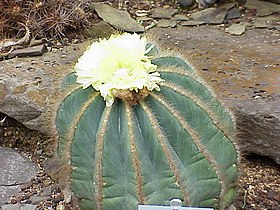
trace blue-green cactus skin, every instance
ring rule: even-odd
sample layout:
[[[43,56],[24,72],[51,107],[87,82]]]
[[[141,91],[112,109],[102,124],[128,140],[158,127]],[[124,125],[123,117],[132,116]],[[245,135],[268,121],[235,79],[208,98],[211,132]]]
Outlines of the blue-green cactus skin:
[[[238,176],[237,164],[238,156],[234,143],[234,125],[231,115],[200,80],[196,75],[195,70],[186,62],[179,57],[157,57],[152,62],[157,65],[161,78],[165,80],[161,85],[161,91],[153,91],[144,99],[134,106],[117,98],[112,107],[106,107],[102,97],[91,87],[84,90],[75,83],[76,79],[74,73],[67,76],[63,84],[63,90],[68,92],[57,111],[56,125],[60,139],[58,153],[60,157],[66,164],[70,161],[71,171],[70,178],[71,189],[80,200],[80,208],[86,210],[136,210],[138,204],[168,205],[171,198],[179,198],[183,200],[184,205],[206,207],[213,207],[219,209],[224,209],[232,203],[235,197],[235,187]]]

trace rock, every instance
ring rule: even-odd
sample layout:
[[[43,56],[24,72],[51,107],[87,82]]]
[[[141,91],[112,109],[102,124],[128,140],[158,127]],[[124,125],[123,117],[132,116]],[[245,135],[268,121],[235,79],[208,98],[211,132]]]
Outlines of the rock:
[[[256,19],[254,23],[254,27],[259,28],[267,28],[268,26],[266,22],[266,21],[258,19]]]
[[[228,28],[226,28],[225,32],[230,33],[232,35],[241,35],[245,32],[246,28],[244,25],[238,24],[233,24]]]
[[[30,199],[32,203],[32,204],[36,204],[42,201],[44,201],[50,198],[50,196],[31,196]]]
[[[223,9],[209,8],[191,14],[192,19],[196,21],[203,21],[204,23],[211,24],[219,24],[223,23],[225,18],[227,14],[227,10]]]
[[[65,208],[63,204],[58,204],[56,208],[56,210],[65,210]]]
[[[188,21],[181,21],[180,25],[181,24],[183,26],[196,26],[204,24],[204,22],[202,21],[190,20]]]
[[[30,44],[28,45],[32,46],[36,46],[44,44],[47,42],[45,38],[40,38],[42,39],[32,39],[30,40]]]
[[[247,0],[246,5],[245,3],[245,8],[250,9],[255,9],[257,11],[257,15],[260,16],[267,16],[280,11],[280,5],[279,5],[272,3],[264,1],[254,0]]]
[[[261,155],[264,156],[268,156],[273,159],[280,165],[280,111],[279,100],[269,100],[265,99],[267,100],[252,101],[244,103],[237,103],[238,108],[235,113],[237,118],[238,137],[243,151]]]
[[[35,56],[39,56],[46,52],[47,52],[47,48],[45,44],[41,44],[43,45],[39,45],[26,48],[14,50],[12,52],[8,53],[8,56],[7,56],[10,60],[10,58],[19,57],[26,57]]]
[[[157,7],[159,8],[155,8],[154,11],[153,11],[151,16],[154,18],[168,19],[172,18],[173,15],[178,11],[177,9],[167,8]]]
[[[193,0],[178,0],[179,4],[184,7],[187,7],[192,5],[193,4]]]
[[[19,98],[19,100],[15,100],[15,97],[11,97],[9,96],[11,95],[7,96],[5,101],[1,104],[1,112],[5,113],[15,119],[21,122],[30,121],[37,118],[42,114],[42,110],[41,108],[29,103],[23,98]],[[42,99],[42,103],[44,101],[42,97],[44,95],[41,90],[36,92],[29,92],[33,94],[31,97],[36,97],[39,99],[33,98],[38,101]],[[19,112],[23,112],[26,114],[21,113]]]
[[[114,34],[118,31],[115,29],[110,25],[107,22],[103,21],[98,22],[100,23],[92,24],[92,25],[86,32],[85,31],[86,35],[94,39],[103,38],[108,38],[113,34]]]
[[[217,0],[198,0],[198,1],[200,5],[200,6],[204,8],[209,6],[215,3]]]
[[[226,19],[229,20],[236,19],[241,17],[240,14],[239,10],[237,10],[239,9],[235,7],[229,10],[227,16],[226,14]]]
[[[137,17],[136,20],[140,22],[151,21],[154,19],[150,17],[141,16],[143,17]]]
[[[267,28],[269,29],[276,28],[278,24],[279,27],[280,17],[277,17],[277,14],[276,16],[270,15],[271,16],[261,17],[257,17],[254,22],[254,24],[253,22],[254,27],[259,28]]]
[[[268,23],[264,20],[260,19],[256,19],[253,25],[255,26],[253,27],[260,28],[268,28],[272,29],[274,27],[272,25],[266,24]]]
[[[183,14],[175,14],[174,17],[175,20],[178,21],[186,21],[191,19],[187,16]]]
[[[25,125],[27,127],[31,129],[40,131],[41,133],[50,134],[54,129],[53,117],[56,111],[58,101],[60,101],[63,96],[61,94],[60,87],[64,77],[68,74],[73,71],[73,66],[87,45],[86,43],[78,45],[72,45],[56,52],[50,52],[46,53],[42,56],[38,56],[30,58],[17,58],[1,61],[0,70],[0,89],[5,91],[0,93],[0,113],[3,113]],[[66,55],[67,56],[62,58],[62,55]]]
[[[0,104],[2,104],[5,100],[5,99],[8,94],[8,90],[6,86],[2,83],[0,83]]]
[[[17,194],[20,190],[22,185],[27,183],[31,181],[31,178],[36,176],[38,169],[30,160],[19,153],[15,149],[0,147],[0,202],[0,206],[8,202],[11,197]]]
[[[52,191],[51,187],[52,188],[51,186],[47,187],[44,188],[42,193],[41,196],[47,196],[51,195]]]
[[[200,10],[202,11],[195,12],[191,14],[192,19],[197,20],[199,20],[206,16],[210,16],[209,15],[214,13],[214,11],[215,13],[217,9],[215,8],[207,8],[209,9]]]
[[[36,208],[36,206],[29,204],[6,204],[8,205],[3,205],[2,208],[2,210],[35,210]]]
[[[224,9],[229,11],[230,10],[236,6],[236,3],[226,3],[228,4],[224,4],[220,6],[219,5],[219,9]]]
[[[175,20],[172,20],[162,19],[158,21],[157,25],[158,27],[167,28],[172,28],[176,27],[177,24]]]
[[[277,4],[280,4],[280,0],[266,0],[266,1]]]
[[[106,4],[100,3],[93,3],[95,10],[100,17],[105,21],[114,27],[121,30],[129,32],[144,32],[144,27],[140,25],[133,19],[130,16],[126,11],[122,11],[114,8]]]
[[[229,210],[237,210],[235,206],[233,204],[229,206],[228,209]]]
[[[71,202],[73,196],[73,192],[71,190],[69,184],[63,191],[63,192],[65,203],[67,203],[67,204]]]
[[[4,186],[0,185],[0,207],[4,204],[8,203],[11,197],[18,194],[20,191],[21,190],[19,185],[17,186]]]

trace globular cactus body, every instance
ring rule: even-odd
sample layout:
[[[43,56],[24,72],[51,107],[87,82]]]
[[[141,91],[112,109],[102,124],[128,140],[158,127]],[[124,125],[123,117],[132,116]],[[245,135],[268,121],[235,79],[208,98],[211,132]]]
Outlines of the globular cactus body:
[[[238,157],[233,143],[234,125],[231,116],[204,85],[197,78],[195,71],[182,59],[175,57],[158,57],[151,61],[158,66],[158,71],[164,81],[161,85],[161,91],[153,91],[144,99],[134,106],[123,100],[116,100],[112,107],[106,107],[102,97],[92,88],[83,89],[78,87],[73,89],[63,101],[58,109],[56,123],[60,138],[59,145],[59,154],[62,159],[70,161],[71,169],[71,187],[76,196],[81,199],[81,209],[113,210],[136,210],[138,204],[148,204],[165,205],[173,198],[183,199],[184,205],[216,208],[223,209],[231,203],[235,196],[235,185],[238,174],[236,165]],[[63,85],[64,89],[68,89],[76,85],[76,78],[74,74],[69,74]]]

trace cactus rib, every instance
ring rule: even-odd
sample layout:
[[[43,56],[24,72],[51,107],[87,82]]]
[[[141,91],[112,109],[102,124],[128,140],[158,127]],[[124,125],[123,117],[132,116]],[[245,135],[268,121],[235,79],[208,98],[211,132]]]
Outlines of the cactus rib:
[[[86,92],[79,88],[80,89],[75,89],[76,94],[72,94],[78,98],[79,98],[80,93],[81,94],[85,96],[81,102],[78,106],[74,107],[72,102],[71,95],[65,99],[63,104],[59,109],[57,112],[57,118],[60,118],[60,116],[63,112],[63,115],[68,114],[70,119],[71,117],[70,123],[68,122],[62,121],[60,125],[58,124],[57,126],[60,137],[66,140],[66,145],[63,146],[64,152],[63,150],[64,155],[65,156],[61,157],[64,161],[68,158],[69,160],[70,154],[71,140],[72,140],[74,136],[75,128],[84,113],[84,112],[95,98],[99,95],[101,95],[97,92],[94,93],[96,94],[91,94],[90,90]],[[71,112],[69,113],[65,113],[69,111]]]
[[[158,95],[152,93],[151,96],[156,100],[162,104],[179,122],[184,129],[189,133],[199,151],[204,155],[207,160],[214,168],[217,176],[221,185],[220,200],[225,193],[225,184],[221,181],[225,179],[222,174],[221,170],[218,163],[217,162],[201,141],[200,137],[196,131],[188,124],[186,120],[182,118],[180,113],[177,112],[175,108],[162,97]]]
[[[92,182],[96,181],[97,189],[96,204],[97,202],[97,210],[101,210],[102,209],[103,191],[102,193],[103,183],[103,179],[102,162],[103,150],[104,142],[104,138],[106,131],[108,120],[109,117],[112,110],[110,106],[109,108],[105,108],[103,115],[103,120],[101,120],[100,126],[96,136],[96,161],[95,165],[96,165],[94,174],[96,174],[96,180],[92,180],[94,181]]]
[[[219,119],[223,124],[224,128],[227,132],[231,133],[234,129],[234,125],[232,121],[232,116],[228,112],[223,109],[225,109],[216,99],[211,96],[212,95],[202,82],[200,80],[197,75],[193,74],[195,73],[188,72],[183,69],[177,68],[160,68],[159,71],[162,75],[171,75],[169,74],[175,75],[183,81],[181,81],[176,79],[174,83],[169,81],[166,83],[174,84],[177,86],[179,85],[185,91],[192,92],[194,96],[195,95],[203,102],[210,105],[208,106],[212,108],[213,109],[214,108],[217,110],[212,110],[211,113],[216,114]]]
[[[133,111],[130,105],[126,102],[125,105],[128,122],[127,122],[128,124],[130,140],[130,145],[133,158],[133,163],[136,173],[137,187],[137,191],[138,199],[140,204],[144,204],[145,202],[145,197],[143,193],[143,187],[142,189],[143,182],[143,178],[141,174],[141,169],[140,165],[139,156],[137,153],[136,142],[134,141],[138,140],[135,138],[134,131],[133,126],[134,128]]]
[[[220,119],[215,115],[215,111],[211,108],[214,108],[210,106],[206,103],[203,103],[200,98],[183,88],[178,85],[171,82],[165,82],[160,86],[172,89],[176,92],[186,97],[190,98],[200,107],[207,112],[209,116],[213,121],[214,124],[223,132],[226,137],[230,140],[233,138],[232,133],[233,132],[229,130],[229,127],[224,124],[219,122]]]
[[[185,203],[190,203],[189,195],[183,186],[184,186],[183,181],[181,178],[180,173],[176,164],[173,158],[174,154],[172,154],[169,144],[169,143],[166,139],[165,135],[164,134],[158,125],[157,119],[156,118],[148,106],[143,102],[140,103],[140,104],[142,108],[147,115],[150,120],[152,127],[157,135],[158,138],[157,138],[160,143],[160,144],[162,147],[165,155],[173,172],[176,179],[176,181],[180,189],[183,194],[183,198]]]

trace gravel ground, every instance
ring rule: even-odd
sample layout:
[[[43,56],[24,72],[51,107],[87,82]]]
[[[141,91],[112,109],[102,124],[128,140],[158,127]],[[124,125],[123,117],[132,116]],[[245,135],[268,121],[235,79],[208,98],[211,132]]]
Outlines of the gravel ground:
[[[239,188],[239,195],[236,201],[235,205],[237,209],[243,209],[250,210],[254,209],[259,210],[276,210],[280,208],[280,166],[278,165],[272,160],[268,158],[254,155],[250,155],[244,157],[241,163],[241,174]]]

